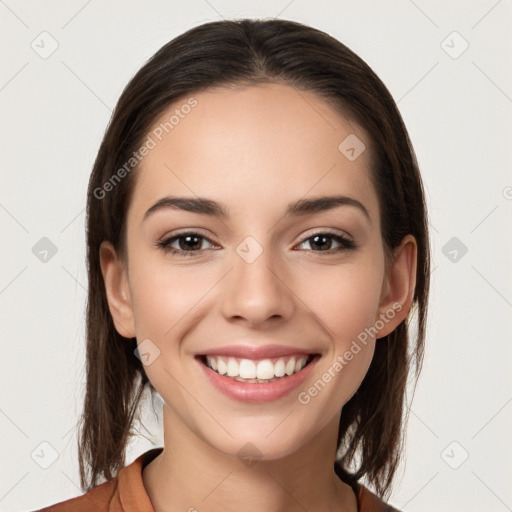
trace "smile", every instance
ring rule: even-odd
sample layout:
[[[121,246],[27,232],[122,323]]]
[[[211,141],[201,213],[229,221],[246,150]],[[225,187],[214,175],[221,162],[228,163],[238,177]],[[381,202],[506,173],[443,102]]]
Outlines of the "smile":
[[[276,346],[254,347],[232,345],[225,347],[209,350],[208,353],[196,354],[195,359],[208,384],[227,397],[236,401],[258,403],[275,401],[285,398],[298,388],[302,386],[320,359],[320,354],[305,350],[298,350],[291,347]]]
[[[202,362],[211,369],[220,375],[228,377],[239,382],[254,383],[260,384],[273,382],[279,379],[298,373],[311,362],[314,356],[313,354],[307,355],[299,354],[294,356],[257,360],[220,356],[203,356]]]

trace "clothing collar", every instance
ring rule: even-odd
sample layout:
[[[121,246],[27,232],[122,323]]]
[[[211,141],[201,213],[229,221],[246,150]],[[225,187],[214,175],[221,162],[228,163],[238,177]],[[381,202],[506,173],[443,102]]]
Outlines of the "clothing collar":
[[[112,500],[109,508],[110,512],[154,512],[152,505],[143,483],[142,474],[143,469],[163,451],[162,447],[150,449],[134,460],[134,462],[121,470],[118,474],[118,479],[117,488]],[[356,482],[352,487],[357,497],[357,507],[358,512],[366,512],[391,511],[396,510],[381,501],[378,497],[361,484]]]

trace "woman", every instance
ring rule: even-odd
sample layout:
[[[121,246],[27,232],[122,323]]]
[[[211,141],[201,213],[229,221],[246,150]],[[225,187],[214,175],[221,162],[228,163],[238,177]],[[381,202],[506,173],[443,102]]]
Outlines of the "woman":
[[[423,352],[429,281],[429,247],[424,194],[415,155],[393,98],[368,65],[340,42],[318,30],[292,21],[244,19],[207,23],[187,31],[161,48],[132,79],[120,98],[100,148],[89,183],[87,213],[89,292],[87,312],[87,388],[79,436],[80,473],[83,495],[42,510],[51,511],[103,510],[157,512],[180,510],[359,511],[395,510],[385,503],[402,451],[405,388],[409,370],[420,371]],[[144,390],[163,398],[164,447],[147,451],[125,468],[125,450]],[[417,310],[416,341],[410,344],[406,327]]]

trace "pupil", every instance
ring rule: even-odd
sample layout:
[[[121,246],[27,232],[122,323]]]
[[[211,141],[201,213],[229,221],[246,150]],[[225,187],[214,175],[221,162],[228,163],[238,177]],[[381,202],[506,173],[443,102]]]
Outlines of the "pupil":
[[[184,250],[190,250],[194,248],[198,248],[194,246],[200,245],[199,246],[200,248],[201,243],[199,242],[198,244],[199,237],[195,236],[188,235],[181,238],[186,241],[185,242],[184,244],[182,244],[186,246],[181,248]],[[195,240],[195,244],[194,242],[190,244],[191,240]]]
[[[314,245],[320,246],[320,247],[328,250],[330,246],[329,242],[327,245],[329,246],[326,249],[325,244],[326,239],[328,239],[330,238],[322,235],[316,235],[313,237],[313,241]],[[318,243],[317,240],[321,240],[323,241],[323,245]]]

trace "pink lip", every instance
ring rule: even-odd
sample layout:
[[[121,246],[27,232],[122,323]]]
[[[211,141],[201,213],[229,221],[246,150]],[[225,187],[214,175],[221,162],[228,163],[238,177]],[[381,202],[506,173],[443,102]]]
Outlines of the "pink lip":
[[[225,395],[235,400],[245,402],[268,402],[277,400],[287,395],[300,386],[311,373],[320,356],[315,356],[309,364],[297,373],[280,378],[270,383],[250,383],[240,382],[228,377],[219,374],[211,369],[202,362],[200,358],[196,358],[197,363],[199,364],[206,376],[213,385],[217,389]],[[295,350],[289,353],[296,353],[296,348]]]
[[[300,355],[307,355],[314,354],[314,351],[290,346],[278,345],[250,346],[251,345],[232,345],[214,348],[213,348],[197,354],[199,356],[204,356],[208,355],[213,356],[220,356],[258,360],[262,359]]]

